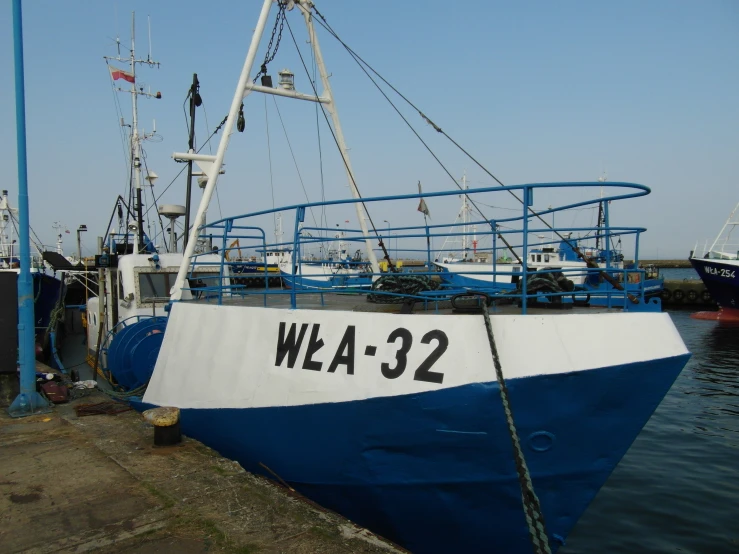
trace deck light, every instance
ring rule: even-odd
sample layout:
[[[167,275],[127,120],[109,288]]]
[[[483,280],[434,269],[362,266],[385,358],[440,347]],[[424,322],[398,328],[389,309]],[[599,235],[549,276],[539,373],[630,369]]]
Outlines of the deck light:
[[[279,85],[286,90],[294,90],[294,74],[288,69],[284,69],[279,72]]]

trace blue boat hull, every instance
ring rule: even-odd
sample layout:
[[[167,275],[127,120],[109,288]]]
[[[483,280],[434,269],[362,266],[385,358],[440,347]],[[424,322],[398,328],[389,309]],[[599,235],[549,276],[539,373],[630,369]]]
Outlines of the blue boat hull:
[[[327,279],[320,279],[312,278],[298,274],[297,276],[285,272],[281,272],[281,276],[284,284],[287,288],[293,288],[296,290],[314,290],[369,289],[372,285],[372,278],[358,275],[334,275]]]
[[[427,553],[472,552],[529,552],[530,546],[510,439],[496,381],[427,392],[343,402],[262,408],[182,409],[181,417],[183,431],[256,473],[266,473],[262,463],[305,496],[412,551]],[[537,495],[539,495],[553,551],[564,540],[661,401],[689,358],[687,354],[656,360],[568,373],[520,378],[508,382],[514,416]]]
[[[51,357],[51,346],[48,339],[50,335],[47,331],[56,331],[56,328],[49,329],[52,313],[64,295],[64,285],[61,280],[49,275],[35,272],[31,274],[33,290],[36,356],[40,361],[48,362]],[[0,366],[10,368],[14,371],[17,357],[16,350],[18,342],[17,327],[17,282],[18,274],[14,272],[4,272],[1,285],[0,297],[9,309],[6,316],[0,317],[0,334],[3,338],[3,352]],[[57,343],[62,340],[58,336]]]
[[[691,258],[691,263],[705,285],[711,296],[721,308],[728,309],[739,309],[739,267],[735,264],[730,264],[720,260]]]
[[[471,276],[470,275],[447,271],[440,271],[438,275],[442,282],[447,285],[453,287],[457,287],[480,290],[508,291],[512,292],[516,290],[516,285],[509,283],[495,283]]]

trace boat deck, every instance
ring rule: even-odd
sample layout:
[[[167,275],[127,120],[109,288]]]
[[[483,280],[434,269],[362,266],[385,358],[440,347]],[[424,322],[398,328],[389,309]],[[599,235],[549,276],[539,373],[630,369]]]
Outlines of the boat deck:
[[[328,310],[379,313],[430,313],[442,315],[449,314],[466,314],[475,315],[480,313],[480,309],[454,309],[450,300],[446,299],[439,300],[431,299],[426,301],[418,300],[413,305],[413,309],[409,312],[402,302],[370,302],[365,293],[345,293],[328,292],[324,293],[301,293],[297,295],[297,309]],[[291,309],[291,296],[289,291],[262,293],[251,292],[244,296],[223,297],[222,305],[278,308]],[[622,312],[621,308],[609,308],[601,306],[587,306],[564,304],[565,307],[542,307],[530,304],[527,310],[527,315],[584,314]],[[490,314],[505,315],[514,315],[521,314],[521,308],[517,303],[498,304],[494,303],[489,308]],[[189,302],[218,304],[218,298],[198,299]]]

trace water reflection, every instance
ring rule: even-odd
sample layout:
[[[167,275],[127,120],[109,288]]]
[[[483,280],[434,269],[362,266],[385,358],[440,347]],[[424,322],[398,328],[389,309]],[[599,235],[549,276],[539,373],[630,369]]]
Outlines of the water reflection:
[[[703,397],[695,407],[699,409],[695,429],[701,433],[722,436],[739,434],[736,418],[739,414],[739,326],[735,324],[708,322],[695,326],[686,322],[680,330],[694,355],[688,368],[690,380],[683,383],[683,393],[687,395],[697,395]]]
[[[736,478],[736,462],[739,449],[739,326],[720,325],[716,322],[690,319],[690,311],[670,311],[670,315],[693,357],[648,424],[569,537],[567,546],[560,550],[561,554],[590,554],[594,552],[635,552],[644,553],[687,552],[698,554],[739,552],[736,500],[739,496],[739,482]]]

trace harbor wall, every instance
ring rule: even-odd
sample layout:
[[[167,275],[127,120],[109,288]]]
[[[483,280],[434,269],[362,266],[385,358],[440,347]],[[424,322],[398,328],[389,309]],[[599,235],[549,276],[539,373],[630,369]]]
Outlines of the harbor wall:
[[[692,266],[687,256],[685,259],[659,260],[655,260],[639,259],[639,265],[643,267],[651,265],[660,269],[667,268],[691,268]],[[633,259],[628,261],[625,261],[625,263],[633,263]]]

